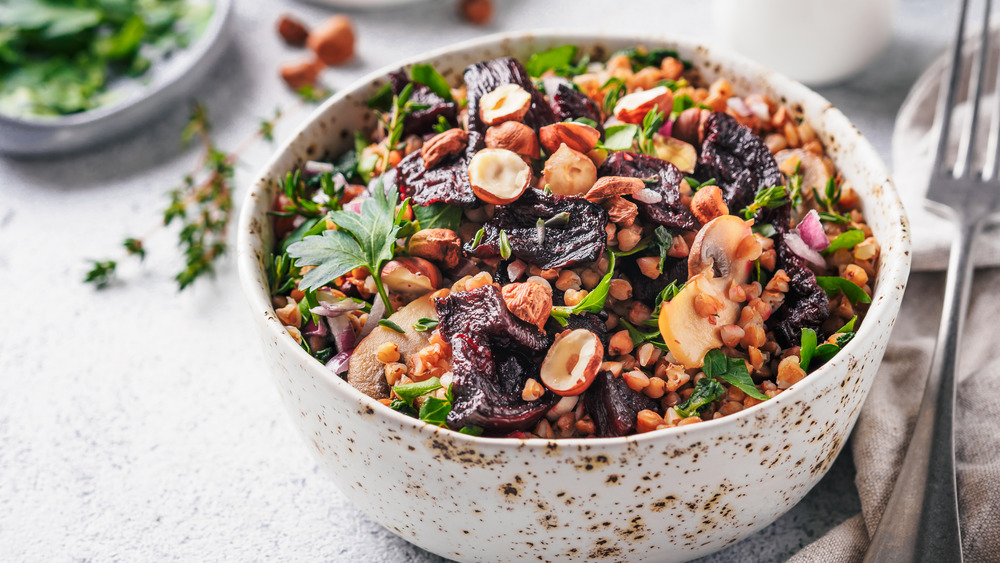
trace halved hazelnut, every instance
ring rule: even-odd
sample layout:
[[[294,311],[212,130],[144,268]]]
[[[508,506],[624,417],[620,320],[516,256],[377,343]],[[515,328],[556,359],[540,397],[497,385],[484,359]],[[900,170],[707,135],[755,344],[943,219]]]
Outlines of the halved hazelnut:
[[[812,152],[801,149],[785,149],[777,152],[774,156],[781,172],[788,176],[795,174],[797,168],[802,177],[802,194],[810,194],[814,188],[822,192],[831,176],[831,172],[822,158]]]
[[[542,383],[556,394],[562,396],[579,395],[588,388],[596,376],[603,360],[603,346],[599,338],[593,333],[585,329],[576,329],[561,334],[550,348],[541,365],[540,372]]]
[[[655,107],[665,112],[673,103],[673,95],[671,90],[664,85],[654,88],[626,95],[619,100],[614,109],[614,116],[622,122],[634,124],[641,124],[647,113]]]
[[[387,262],[381,271],[381,279],[386,288],[391,292],[409,295],[420,295],[437,289],[442,284],[442,278],[438,268],[426,259],[414,257],[402,257]]]
[[[560,195],[581,196],[587,193],[597,180],[597,171],[596,167],[591,159],[563,144],[548,158],[545,164],[542,185],[548,185],[552,192]]]
[[[516,84],[505,84],[482,96],[479,101],[479,114],[484,123],[491,126],[507,121],[520,121],[527,112],[531,104],[531,94]]]
[[[703,137],[703,124],[710,112],[699,107],[693,107],[687,109],[680,113],[675,121],[671,130],[671,136],[675,138],[693,145],[700,145]]]
[[[654,139],[654,147],[658,158],[665,160],[673,164],[681,171],[689,174],[693,173],[696,165],[698,156],[694,146],[688,143],[672,137],[664,137],[656,136]]]
[[[438,263],[447,269],[456,268],[461,258],[461,239],[452,229],[438,229],[424,229],[419,231],[411,236],[408,245],[408,251],[411,256],[427,259]]]
[[[561,122],[539,128],[539,137],[542,145],[550,154],[555,152],[562,144],[566,144],[570,148],[581,153],[587,153],[595,148],[600,138],[600,132],[596,129],[582,123],[572,122]]]
[[[506,149],[528,158],[539,158],[540,152],[538,139],[533,129],[522,123],[515,121],[508,121],[499,125],[491,127],[487,130],[485,137],[486,148],[495,148]]]
[[[479,151],[471,160],[468,169],[470,184],[476,196],[487,203],[496,204],[508,204],[518,199],[528,186],[531,180],[531,168],[518,154],[506,149],[493,149],[487,148]]]
[[[760,245],[753,236],[750,223],[730,214],[714,219],[702,227],[691,246],[689,258],[689,280],[683,289],[671,300],[663,304],[659,313],[658,324],[665,343],[673,356],[687,368],[701,367],[705,355],[709,350],[722,347],[721,328],[736,323],[742,305],[729,298],[728,288],[734,283],[740,285],[748,281],[753,261],[760,255]],[[709,311],[705,304],[713,305]]]

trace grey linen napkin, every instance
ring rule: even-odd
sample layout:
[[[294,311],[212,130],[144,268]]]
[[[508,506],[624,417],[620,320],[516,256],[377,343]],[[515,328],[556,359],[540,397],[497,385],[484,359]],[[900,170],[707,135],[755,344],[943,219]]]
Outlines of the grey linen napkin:
[[[850,442],[857,474],[855,479],[863,510],[790,558],[792,562],[860,562],[888,501],[916,420],[940,320],[950,235],[948,224],[926,211],[921,204],[929,180],[929,162],[938,137],[933,126],[938,84],[945,64],[940,59],[918,80],[898,115],[893,141],[896,182],[910,218],[913,236],[913,272],[885,358],[858,420]],[[1000,310],[1000,268],[977,269],[961,347],[956,416],[957,477],[964,549],[967,562],[1000,562],[1000,468],[1000,426],[995,415],[1000,411],[1000,333],[997,329]],[[1000,236],[995,229],[984,232],[973,251],[973,260],[979,267],[1000,265]]]
[[[912,275],[885,359],[863,408],[850,442],[857,471],[856,483],[862,506],[862,513],[844,522],[794,556],[792,562],[851,562],[860,561],[889,498],[913,428],[939,323],[944,273],[919,273]],[[997,320],[1000,316],[1000,269],[977,270],[963,339],[956,414],[956,451],[963,540],[967,562],[1000,562],[1000,529],[996,524],[1000,516],[1000,429],[995,414],[1000,411],[1000,359],[997,353]]]

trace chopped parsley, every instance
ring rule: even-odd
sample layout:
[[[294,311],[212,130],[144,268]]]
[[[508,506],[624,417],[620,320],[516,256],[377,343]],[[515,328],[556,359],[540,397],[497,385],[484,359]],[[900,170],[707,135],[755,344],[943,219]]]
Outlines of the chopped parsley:
[[[718,377],[738,388],[749,396],[762,401],[769,398],[755,387],[744,360],[740,358],[729,358],[719,349],[712,349],[705,355],[702,371],[709,377]]]
[[[724,387],[712,377],[704,377],[695,384],[693,392],[685,401],[674,407],[677,414],[684,418],[695,416],[707,406],[724,395],[726,391]]]

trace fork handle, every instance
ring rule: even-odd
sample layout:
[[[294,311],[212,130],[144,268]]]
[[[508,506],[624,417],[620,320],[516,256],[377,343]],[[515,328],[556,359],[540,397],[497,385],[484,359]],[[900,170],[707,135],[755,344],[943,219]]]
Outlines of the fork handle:
[[[956,484],[954,438],[954,415],[959,344],[969,297],[972,274],[971,247],[981,224],[978,220],[967,224],[962,220],[951,248],[940,328],[923,397],[911,440],[892,493],[864,559],[865,562],[962,562],[962,548]]]

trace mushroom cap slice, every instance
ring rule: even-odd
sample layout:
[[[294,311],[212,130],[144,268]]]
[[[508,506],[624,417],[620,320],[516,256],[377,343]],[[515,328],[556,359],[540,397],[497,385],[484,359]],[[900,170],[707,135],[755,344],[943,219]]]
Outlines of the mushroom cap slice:
[[[429,294],[413,301],[388,318],[404,330],[403,334],[382,326],[378,326],[358,344],[351,356],[347,377],[348,383],[367,395],[376,399],[388,398],[390,390],[385,378],[385,366],[375,358],[378,347],[387,341],[398,345],[401,362],[406,363],[410,357],[428,345],[431,332],[419,332],[413,329],[413,324],[423,317],[437,319],[437,313]]]

